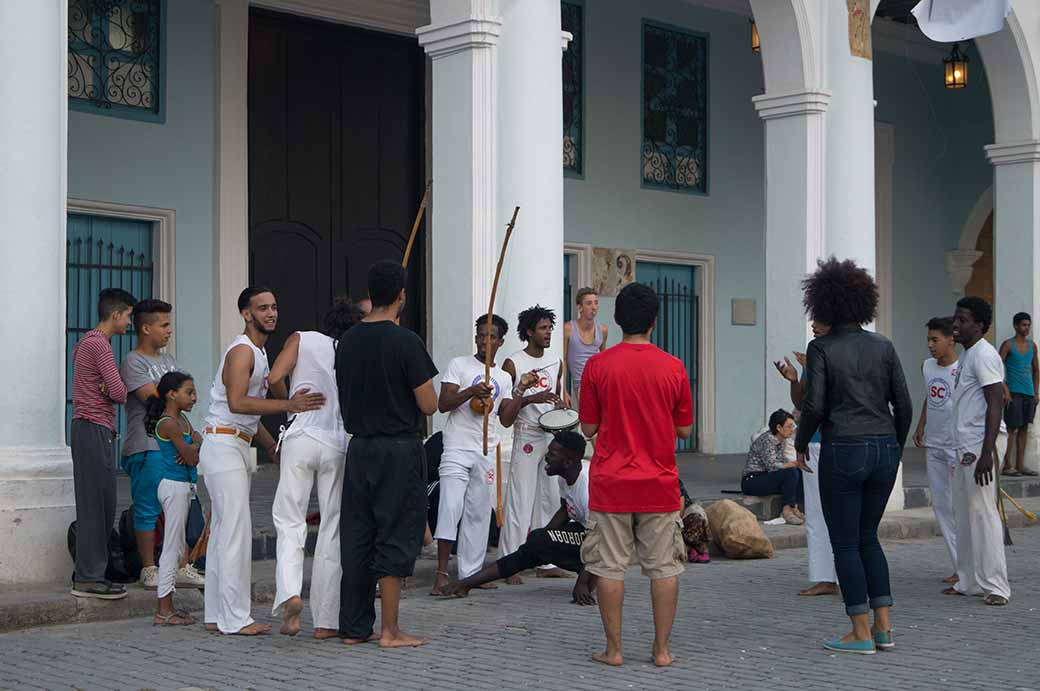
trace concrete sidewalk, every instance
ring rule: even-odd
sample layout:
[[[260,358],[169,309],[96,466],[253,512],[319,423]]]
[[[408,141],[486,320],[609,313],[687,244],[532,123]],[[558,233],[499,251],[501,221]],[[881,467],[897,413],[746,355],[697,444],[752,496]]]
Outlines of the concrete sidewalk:
[[[0,589],[0,633],[33,627],[126,619],[151,616],[155,608],[155,593],[132,584],[128,586],[129,594],[126,599],[113,602],[77,599],[69,595],[69,584],[61,583],[23,588]],[[883,520],[879,529],[880,538],[885,542],[929,539],[940,534],[931,508],[915,508],[889,514]],[[268,559],[253,562],[253,598],[255,603],[271,605],[275,595],[275,561]],[[762,526],[777,550],[804,548],[806,544],[804,526]],[[436,562],[428,551],[417,560],[414,573],[405,586],[410,590],[421,591],[430,587],[434,580]],[[202,610],[201,591],[179,590],[175,596],[177,608],[193,611]],[[1006,502],[1007,515],[1013,538],[1020,528],[1040,525],[1040,522],[1028,522],[1018,510]],[[1040,514],[1040,498],[1028,498],[1019,501],[1028,510]],[[311,561],[308,557],[305,564],[303,594],[308,595]],[[768,571],[771,562],[763,560],[757,567]],[[725,557],[713,554],[716,559],[728,561]],[[494,559],[496,555],[489,550],[488,559]],[[689,568],[711,568],[711,564]]]

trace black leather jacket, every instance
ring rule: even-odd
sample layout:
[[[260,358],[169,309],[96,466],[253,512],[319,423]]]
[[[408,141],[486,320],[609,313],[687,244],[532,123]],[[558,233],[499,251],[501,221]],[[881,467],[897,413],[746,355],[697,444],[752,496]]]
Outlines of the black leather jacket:
[[[814,339],[808,346],[801,418],[795,442],[796,451],[804,452],[817,429],[822,429],[822,440],[827,441],[852,437],[894,435],[902,448],[905,443],[913,418],[912,403],[901,364],[892,344],[887,338],[864,330],[856,325],[835,326],[828,335]]]

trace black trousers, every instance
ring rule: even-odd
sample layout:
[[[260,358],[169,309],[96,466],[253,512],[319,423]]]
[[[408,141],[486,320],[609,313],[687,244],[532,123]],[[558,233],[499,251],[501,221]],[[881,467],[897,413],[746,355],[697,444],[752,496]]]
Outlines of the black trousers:
[[[547,564],[553,564],[571,572],[578,572],[583,568],[580,556],[580,547],[586,531],[585,527],[579,523],[571,521],[561,528],[551,530],[544,528],[530,532],[526,541],[517,551],[498,560],[500,578],[507,578],[524,570]]]
[[[375,619],[374,597],[377,579],[388,576],[406,577],[411,575],[422,546],[427,508],[426,485],[426,461],[423,446],[418,436],[353,438],[348,448],[340,521],[342,574],[340,594],[339,635],[348,638],[367,638],[372,632]]]
[[[784,506],[795,506],[804,504],[804,488],[801,470],[797,468],[786,468],[773,471],[758,473],[749,473],[742,478],[742,492],[748,496],[766,496],[776,494],[782,494]]]

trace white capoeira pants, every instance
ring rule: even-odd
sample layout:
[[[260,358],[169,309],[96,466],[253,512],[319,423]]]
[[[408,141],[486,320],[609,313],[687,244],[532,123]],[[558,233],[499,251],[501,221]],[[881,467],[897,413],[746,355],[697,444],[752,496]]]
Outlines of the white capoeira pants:
[[[805,523],[808,551],[808,560],[809,580],[814,583],[836,583],[837,579],[832,548],[826,523],[823,513],[819,487],[819,462],[821,444],[812,442],[808,447],[806,461],[813,473],[802,473],[805,509]]]
[[[984,595],[995,594],[1010,599],[1010,588],[1008,578],[1002,525],[997,506],[995,481],[981,487],[976,483],[974,475],[976,464],[964,465],[958,462],[954,483],[954,508],[957,536],[957,571],[959,580],[955,587],[960,593],[968,595]],[[1002,434],[997,438],[993,472],[997,472],[1007,444],[1006,435]],[[956,458],[961,459],[968,451],[978,457],[981,450],[980,445],[969,449],[958,449]]]
[[[434,537],[438,540],[457,541],[458,577],[462,579],[477,573],[483,566],[487,550],[492,506],[496,490],[494,462],[490,455],[485,457],[480,451],[456,449],[444,449],[439,469],[439,499],[437,529]]]
[[[499,538],[498,558],[515,553],[525,541],[530,531],[544,527],[560,508],[559,484],[556,478],[547,476],[544,467],[544,459],[551,437],[539,428],[519,423],[514,426],[514,433],[509,473],[509,478],[503,503],[503,522]]]
[[[954,480],[959,464],[956,449],[929,447],[926,451],[926,469],[932,500],[933,511],[944,539],[952,565],[955,571],[957,567],[957,530],[954,512]]]
[[[158,578],[157,597],[162,598],[174,592],[181,559],[187,549],[186,536],[186,523],[190,507],[192,485],[187,482],[176,481],[165,478],[160,481],[157,490],[157,497],[164,513],[164,530],[163,547],[158,566]]]
[[[212,503],[212,516],[205,571],[204,620],[206,624],[215,624],[222,633],[235,633],[254,622],[251,616],[251,586],[252,540],[251,517],[249,501],[251,478],[246,469],[249,458],[249,446],[242,440],[226,435],[208,435],[200,450],[200,464],[206,464],[206,456],[220,454],[235,458],[239,467],[221,472],[207,473],[204,478]],[[225,464],[212,464],[223,468]]]
[[[316,479],[320,521],[313,562],[309,603],[311,608],[315,628],[338,629],[340,583],[342,574],[340,548],[340,516],[345,460],[345,453],[304,434],[297,434],[284,441],[281,446],[280,474],[272,511],[277,535],[276,594],[272,613],[276,615],[286,600],[301,595],[307,531],[306,516],[312,488]]]

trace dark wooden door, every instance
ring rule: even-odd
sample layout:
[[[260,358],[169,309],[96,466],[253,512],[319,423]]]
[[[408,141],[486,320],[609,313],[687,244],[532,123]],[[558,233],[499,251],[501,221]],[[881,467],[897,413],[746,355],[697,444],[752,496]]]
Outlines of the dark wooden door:
[[[315,329],[335,296],[365,297],[367,268],[378,259],[401,259],[424,186],[424,58],[416,40],[255,9],[250,14],[249,61],[249,227],[251,281],[273,288],[279,303],[279,329],[267,347],[272,362],[285,339],[295,330]],[[423,234],[421,230],[410,261],[407,304],[401,323],[424,336]]]

